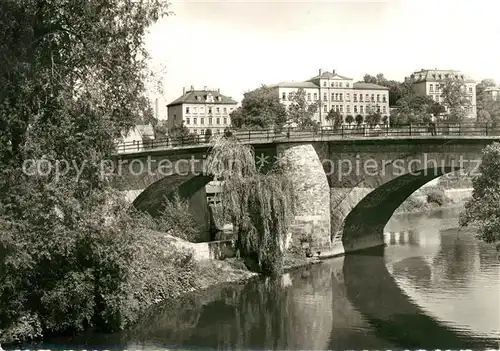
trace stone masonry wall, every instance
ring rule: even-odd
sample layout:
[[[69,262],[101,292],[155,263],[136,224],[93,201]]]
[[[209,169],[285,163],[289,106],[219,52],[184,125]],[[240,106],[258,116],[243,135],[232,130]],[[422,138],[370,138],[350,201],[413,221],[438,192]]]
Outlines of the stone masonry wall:
[[[296,196],[296,211],[295,221],[291,229],[292,246],[301,238],[309,236],[312,240],[312,246],[316,248],[323,247],[330,247],[330,191],[327,178],[320,160],[315,150],[311,144],[304,145],[279,145],[278,152],[283,162],[283,167],[290,173],[292,182]]]

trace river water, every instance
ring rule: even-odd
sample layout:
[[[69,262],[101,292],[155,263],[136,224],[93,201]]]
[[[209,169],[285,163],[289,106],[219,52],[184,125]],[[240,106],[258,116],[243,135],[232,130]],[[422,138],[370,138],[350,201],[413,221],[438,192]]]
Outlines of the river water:
[[[163,349],[309,349],[389,349],[409,348],[444,349],[500,347],[500,259],[494,247],[477,241],[472,232],[457,229],[459,209],[438,211],[429,215],[415,214],[394,216],[385,228],[386,247],[360,254],[327,260],[320,264],[288,273],[278,279],[258,278],[244,284],[220,286],[205,292],[192,295],[173,305],[158,308],[132,331],[110,335],[89,335],[71,339],[53,340],[37,347],[56,349]]]

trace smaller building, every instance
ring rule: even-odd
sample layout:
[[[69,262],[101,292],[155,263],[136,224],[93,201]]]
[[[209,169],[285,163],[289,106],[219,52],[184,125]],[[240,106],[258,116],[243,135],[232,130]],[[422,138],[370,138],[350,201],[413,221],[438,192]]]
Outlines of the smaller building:
[[[443,103],[442,88],[442,84],[449,80],[461,82],[470,101],[470,105],[467,112],[467,117],[472,118],[476,118],[476,82],[472,79],[461,72],[457,70],[429,69],[421,69],[420,71],[416,71],[410,76],[412,83],[412,89],[416,95],[423,96],[428,96],[438,103]]]
[[[485,97],[488,99],[497,101],[499,99],[500,95],[500,86],[496,87],[489,87],[484,90]]]
[[[118,153],[122,153],[135,152],[142,151],[151,147],[152,143],[155,138],[154,134],[154,130],[153,125],[150,124],[146,125],[137,125],[129,130],[127,133],[122,133],[122,138],[117,141],[117,149]]]
[[[213,90],[206,87],[202,90],[197,90],[192,87],[189,90],[183,89],[183,95],[167,105],[168,113],[168,129],[184,124],[193,134],[203,135],[207,129],[211,130],[213,134],[222,132],[231,125],[231,120],[230,113],[237,108],[237,102],[230,97],[221,94],[219,89]]]

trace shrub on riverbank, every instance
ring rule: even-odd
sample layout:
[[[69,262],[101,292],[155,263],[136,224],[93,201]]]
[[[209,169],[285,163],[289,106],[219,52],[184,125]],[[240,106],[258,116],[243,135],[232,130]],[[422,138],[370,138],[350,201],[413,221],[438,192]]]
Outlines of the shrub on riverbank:
[[[83,330],[90,327],[108,331],[121,329],[137,320],[142,310],[156,301],[177,296],[196,287],[196,266],[191,252],[180,249],[171,244],[163,234],[147,230],[118,201],[113,206],[106,205],[90,210],[82,217],[75,228],[71,229],[63,225],[64,218],[55,217],[40,224],[39,228],[18,228],[11,226],[8,231],[2,231],[0,246],[3,253],[2,268],[0,319],[0,342],[15,342],[37,337],[44,334]]]

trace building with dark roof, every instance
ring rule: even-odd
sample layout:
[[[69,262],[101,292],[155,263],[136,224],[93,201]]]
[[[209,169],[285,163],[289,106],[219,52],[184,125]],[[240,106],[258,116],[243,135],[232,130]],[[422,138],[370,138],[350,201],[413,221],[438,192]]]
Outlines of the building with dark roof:
[[[494,100],[499,100],[500,98],[500,86],[496,86],[498,87],[489,87],[484,90],[484,93],[487,99]]]
[[[476,118],[476,82],[472,79],[461,72],[457,70],[431,69],[423,69],[414,72],[410,77],[413,91],[418,95],[423,96],[428,96],[438,103],[443,103],[441,84],[449,80],[462,82],[469,97],[471,105],[468,109],[468,117],[472,118]]]
[[[168,118],[167,125],[170,130],[173,127],[183,124],[196,134],[204,134],[207,129],[211,129],[212,133],[222,132],[226,128],[231,125],[230,114],[237,107],[237,102],[230,97],[221,94],[219,89],[213,90],[206,87],[202,90],[196,90],[192,85],[190,89],[182,89],[184,94],[167,105],[168,113],[167,111]]]
[[[282,103],[289,107],[293,98],[293,94],[300,89],[304,89],[308,103],[318,103],[318,110],[314,118],[323,125],[328,125],[332,123],[325,119],[331,109],[339,112],[344,118],[350,115],[354,117],[360,114],[363,118],[367,115],[373,112],[379,112],[383,120],[389,122],[389,89],[380,85],[364,83],[355,83],[353,79],[339,74],[334,70],[330,72],[325,70],[320,69],[317,75],[305,81],[297,82],[282,82],[268,86],[275,89],[280,98]]]

